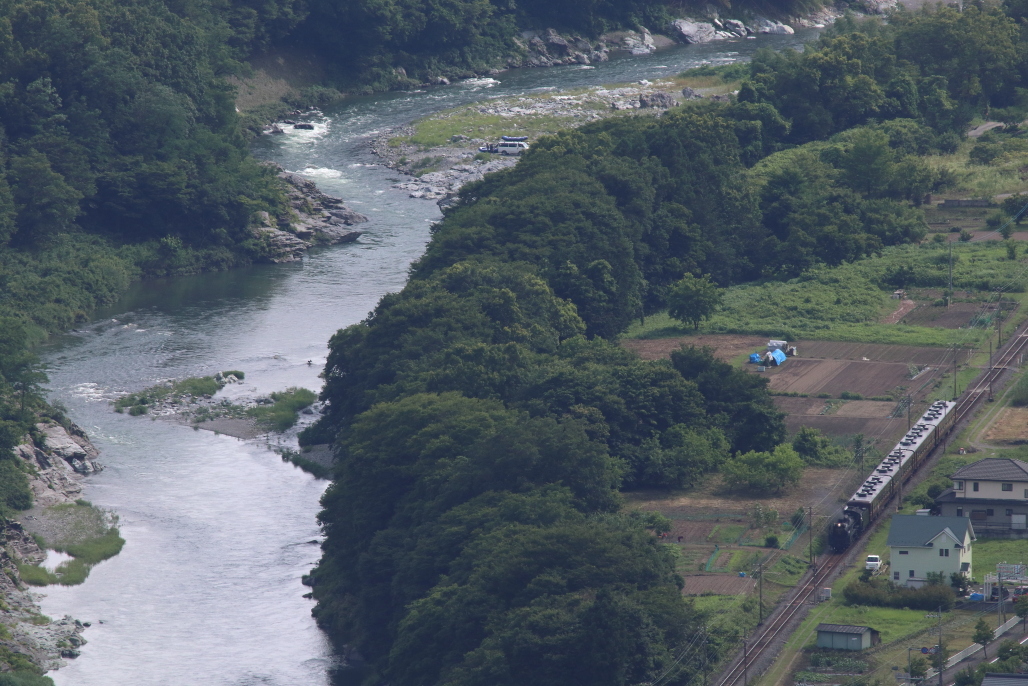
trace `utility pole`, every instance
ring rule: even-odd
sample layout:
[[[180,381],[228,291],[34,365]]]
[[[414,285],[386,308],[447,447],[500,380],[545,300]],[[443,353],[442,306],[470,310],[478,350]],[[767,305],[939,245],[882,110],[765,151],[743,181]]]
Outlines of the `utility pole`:
[[[815,567],[815,560],[813,552],[812,537],[813,524],[812,523],[812,505],[808,509],[808,533],[809,555],[810,565],[813,570]]]
[[[946,307],[948,308],[951,300],[953,291],[952,278],[952,242],[949,245],[949,266],[948,289],[948,293],[946,299]]]
[[[743,666],[744,686],[748,686],[748,641],[744,638],[744,655]]]
[[[953,398],[955,402],[957,398],[957,390],[957,348],[958,347],[954,346],[953,371],[953,377],[954,385]]]
[[[758,626],[762,625],[763,621],[763,595],[762,591],[763,581],[763,561],[758,564],[758,577],[759,599],[759,617]]]

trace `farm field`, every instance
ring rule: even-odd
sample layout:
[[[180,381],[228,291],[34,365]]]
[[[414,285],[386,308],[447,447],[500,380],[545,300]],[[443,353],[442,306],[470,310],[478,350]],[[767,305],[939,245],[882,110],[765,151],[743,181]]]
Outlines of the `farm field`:
[[[878,396],[885,395],[900,386],[905,386],[909,384],[911,374],[906,363],[800,358],[791,358],[780,367],[766,369],[772,390],[793,393],[814,394],[827,393],[836,398],[845,392],[868,396]]]
[[[1020,445],[1028,443],[1028,408],[1020,408],[1008,407],[1003,409],[998,417],[987,430],[984,435],[986,441],[993,444]]]
[[[707,346],[713,348],[715,357],[725,361],[730,361],[742,355],[766,348],[767,338],[760,336],[732,335],[728,334],[700,334],[700,335],[653,339],[628,339],[621,342],[624,347],[637,353],[644,360],[666,359],[683,345],[699,347]]]
[[[685,577],[685,586],[682,592],[686,595],[693,595],[710,594],[732,596],[752,592],[757,582],[754,578],[735,575],[720,574],[718,575],[696,575]]]

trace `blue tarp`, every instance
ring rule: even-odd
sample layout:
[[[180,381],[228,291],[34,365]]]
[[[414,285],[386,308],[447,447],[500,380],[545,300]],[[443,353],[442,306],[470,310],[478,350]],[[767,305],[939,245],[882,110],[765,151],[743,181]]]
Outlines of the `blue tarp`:
[[[758,353],[754,353],[749,356],[749,362],[759,364],[761,361],[761,355]]]
[[[769,352],[774,359],[776,365],[779,365],[786,361],[787,358],[784,352],[779,349],[775,349]]]

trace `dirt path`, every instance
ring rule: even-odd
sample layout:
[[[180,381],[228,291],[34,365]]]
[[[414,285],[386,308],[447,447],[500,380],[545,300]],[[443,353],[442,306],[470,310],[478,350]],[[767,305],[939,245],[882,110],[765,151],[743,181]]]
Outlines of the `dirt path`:
[[[895,324],[902,320],[905,316],[916,308],[918,304],[914,301],[909,299],[902,300],[898,309],[883,320],[883,323],[888,324]]]

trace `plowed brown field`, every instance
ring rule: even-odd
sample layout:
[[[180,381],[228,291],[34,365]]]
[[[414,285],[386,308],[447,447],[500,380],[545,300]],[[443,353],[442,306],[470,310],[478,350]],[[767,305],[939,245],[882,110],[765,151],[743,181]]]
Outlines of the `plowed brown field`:
[[[767,370],[771,388],[778,391],[814,394],[827,393],[837,397],[841,393],[846,391],[866,396],[882,395],[899,385],[909,385],[909,367],[903,363],[868,362],[798,358],[791,358],[780,367]]]
[[[755,578],[734,576],[721,574],[717,575],[698,575],[685,577],[684,595],[699,595],[705,593],[711,593],[719,595],[736,595],[749,592],[754,589],[756,582]]]

